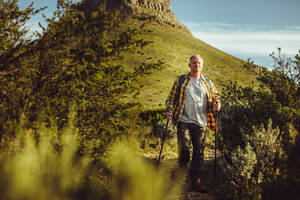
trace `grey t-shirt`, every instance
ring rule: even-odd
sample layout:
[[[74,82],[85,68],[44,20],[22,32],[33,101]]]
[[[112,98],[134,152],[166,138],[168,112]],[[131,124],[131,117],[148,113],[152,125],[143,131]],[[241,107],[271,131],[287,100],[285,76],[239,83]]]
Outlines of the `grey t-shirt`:
[[[206,127],[207,125],[207,117],[206,113],[207,99],[206,89],[205,88],[201,81],[201,78],[191,78],[191,82],[187,89],[186,93],[186,100],[184,108],[183,114],[180,119],[180,121],[187,123],[194,123],[202,127]]]

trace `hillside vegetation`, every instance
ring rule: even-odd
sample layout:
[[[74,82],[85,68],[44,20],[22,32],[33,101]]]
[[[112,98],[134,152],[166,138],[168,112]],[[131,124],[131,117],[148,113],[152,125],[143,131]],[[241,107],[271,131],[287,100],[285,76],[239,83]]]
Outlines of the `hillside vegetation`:
[[[165,62],[161,71],[155,73],[148,78],[144,80],[144,86],[139,97],[140,101],[144,106],[149,107],[164,105],[168,94],[176,77],[182,74],[189,72],[188,61],[191,55],[198,54],[203,55],[204,63],[203,74],[211,78],[220,90],[227,83],[231,81],[236,81],[239,85],[246,86],[253,85],[252,81],[257,85],[256,74],[244,67],[245,61],[241,60],[215,48],[196,38],[186,29],[172,26],[163,23],[153,22],[149,20],[141,20],[131,17],[127,17],[123,24],[124,27],[136,27],[145,22],[145,29],[150,31],[143,34],[142,38],[154,42],[144,48],[143,51],[145,58],[149,57],[159,59]],[[141,60],[137,59],[135,55],[129,55],[126,59],[126,66],[131,69],[137,66],[141,63]]]

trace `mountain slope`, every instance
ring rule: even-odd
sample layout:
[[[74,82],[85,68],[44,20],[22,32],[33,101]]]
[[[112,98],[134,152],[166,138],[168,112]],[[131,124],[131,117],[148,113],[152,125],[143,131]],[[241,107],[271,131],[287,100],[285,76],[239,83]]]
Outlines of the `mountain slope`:
[[[200,54],[204,60],[204,64],[203,73],[214,81],[220,91],[222,86],[227,82],[232,81],[236,81],[241,85],[247,85],[252,84],[252,81],[256,82],[256,76],[251,72],[242,66],[245,62],[213,47],[192,36],[191,32],[164,24],[152,22],[153,23],[147,23],[146,28],[153,31],[143,36],[144,38],[152,40],[154,42],[144,49],[145,57],[151,57],[164,60],[165,62],[163,70],[155,73],[147,79],[139,97],[143,105],[149,107],[163,105],[174,82],[177,76],[189,72],[188,61],[191,55],[196,54]],[[126,65],[130,68],[139,65],[141,61],[135,59],[135,56],[130,55],[127,59]],[[132,18],[129,18],[124,26],[134,26],[144,22]]]
[[[146,107],[160,106],[164,104],[173,83],[177,76],[189,72],[188,61],[191,55],[200,54],[204,60],[204,64],[203,73],[214,81],[220,91],[226,82],[231,81],[236,81],[241,85],[247,85],[252,84],[252,81],[256,82],[255,74],[244,68],[245,61],[239,59],[217,49],[194,37],[186,27],[177,21],[175,14],[171,12],[170,0],[111,0],[106,3],[108,10],[118,8],[122,5],[124,20],[120,29],[139,26],[144,22],[146,25],[146,29],[151,31],[146,33],[141,37],[154,42],[144,48],[145,58],[149,58],[161,59],[165,62],[163,70],[155,73],[144,81],[144,85],[138,98],[141,103]],[[105,2],[105,0],[84,0],[81,5],[80,9],[89,13],[96,9],[99,4]],[[124,63],[130,70],[138,66],[142,61],[139,56],[131,55],[127,55]]]

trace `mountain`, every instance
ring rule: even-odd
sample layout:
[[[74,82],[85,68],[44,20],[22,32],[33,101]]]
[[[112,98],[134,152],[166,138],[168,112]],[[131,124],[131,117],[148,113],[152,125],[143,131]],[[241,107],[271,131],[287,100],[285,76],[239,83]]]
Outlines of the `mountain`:
[[[122,6],[124,15],[126,18],[120,28],[133,27],[146,23],[146,29],[151,31],[144,34],[143,38],[154,41],[153,43],[144,48],[144,52],[145,58],[152,58],[161,59],[165,62],[163,70],[155,73],[144,81],[144,85],[138,97],[141,103],[146,107],[152,107],[165,105],[165,101],[175,79],[180,75],[189,72],[188,61],[191,55],[200,54],[204,60],[203,74],[212,79],[220,92],[225,84],[230,81],[234,81],[243,86],[257,83],[255,74],[244,67],[245,61],[241,60],[215,48],[194,37],[186,27],[178,21],[176,15],[172,12],[170,0],[110,0],[107,2],[104,0],[85,0],[77,7],[86,13],[89,13],[96,9],[102,3],[106,2],[108,11]],[[128,55],[125,60],[125,65],[130,69],[140,65],[144,61],[134,55]]]
[[[127,15],[136,16],[147,18],[155,16],[159,21],[173,26],[181,28],[185,28],[177,19],[176,15],[171,11],[171,7],[170,0],[108,0],[110,1],[104,0],[83,0],[82,4],[80,5],[80,9],[87,13],[89,13],[98,8],[100,3],[107,3],[107,9],[112,9],[119,8],[121,5],[123,8],[123,10]]]

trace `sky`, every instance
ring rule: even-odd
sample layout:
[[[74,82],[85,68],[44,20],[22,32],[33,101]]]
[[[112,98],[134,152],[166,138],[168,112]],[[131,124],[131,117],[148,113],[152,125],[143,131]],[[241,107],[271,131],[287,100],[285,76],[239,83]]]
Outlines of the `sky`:
[[[171,6],[179,21],[189,28],[193,35],[197,38],[219,49],[239,58],[246,60],[250,58],[258,65],[268,67],[272,67],[273,61],[269,55],[273,52],[277,53],[277,48],[281,48],[283,53],[292,58],[300,51],[300,0],[185,0],[171,0]]]
[[[277,48],[280,47],[283,53],[290,57],[294,57],[300,49],[300,0],[171,0],[171,6],[172,10],[176,15],[179,21],[185,25],[195,37],[214,47],[239,58],[246,60],[249,58],[256,64],[262,66],[271,67],[273,62],[269,54],[273,52],[277,53]],[[56,0],[34,0],[35,7],[49,6],[44,12],[49,17],[52,13],[56,6]],[[32,19],[29,25],[31,31],[40,30],[37,24],[41,20],[41,16]],[[19,0],[20,7],[23,8],[29,4],[32,0]],[[81,0],[73,0],[73,2],[77,2]]]

